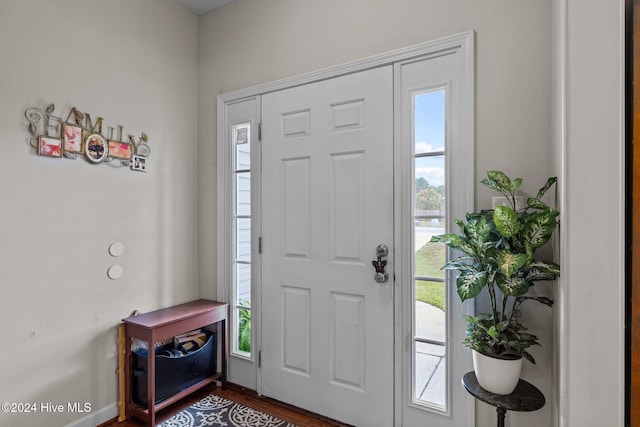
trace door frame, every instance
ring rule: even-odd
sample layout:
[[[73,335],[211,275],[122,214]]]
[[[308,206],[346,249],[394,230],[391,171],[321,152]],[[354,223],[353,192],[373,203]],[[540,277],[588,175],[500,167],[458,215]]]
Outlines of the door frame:
[[[242,122],[250,122],[252,130],[250,143],[252,147],[251,160],[252,175],[261,176],[261,163],[259,157],[259,124],[261,113],[260,108],[261,104],[259,95],[221,102],[218,98],[217,162],[217,300],[230,303],[229,316],[230,322],[235,322],[235,306],[232,302],[233,294],[231,287],[234,277],[232,265],[234,260],[233,248],[234,232],[232,228],[234,196],[228,189],[232,188],[231,137],[228,127],[240,117]],[[261,315],[260,309],[261,289],[260,281],[261,261],[260,257],[255,255],[258,239],[261,232],[260,185],[252,178],[251,187],[251,205],[259,207],[252,213],[251,248],[251,311],[253,319],[259,319]],[[229,351],[230,355],[227,367],[228,375],[234,378],[235,384],[258,390],[256,365],[258,356],[254,348],[260,348],[261,335],[259,322],[252,322],[252,348],[251,357],[235,355],[230,347]],[[242,105],[251,105],[252,112],[245,114],[232,111]],[[230,332],[235,331],[235,326],[230,323]]]
[[[628,60],[626,81],[627,91],[626,95],[628,104],[627,111],[627,131],[629,135],[627,141],[627,193],[631,201],[626,210],[627,240],[626,244],[627,284],[627,292],[629,296],[627,300],[626,317],[627,334],[626,339],[626,368],[628,373],[626,382],[625,417],[629,427],[640,427],[640,257],[632,254],[637,253],[640,243],[640,144],[638,140],[640,136],[640,89],[637,83],[640,79],[640,2],[636,0],[630,0],[626,2],[627,21],[628,25],[626,54]]]
[[[231,213],[225,208],[230,197],[227,193],[231,174],[230,169],[229,155],[231,148],[224,142],[228,139],[226,126],[225,105],[251,98],[258,98],[262,95],[280,90],[389,65],[427,59],[451,50],[459,50],[463,55],[462,60],[474,70],[475,31],[468,31],[459,34],[403,48],[351,62],[275,81],[233,91],[218,95],[217,100],[217,195],[218,205],[217,228],[218,232],[217,281],[217,295],[219,300],[228,302],[230,297],[231,271],[231,234],[228,228]],[[394,418],[396,426],[401,426],[404,383],[402,361],[402,354],[405,344],[401,338],[402,322],[402,296],[400,292],[394,292],[394,321],[395,325],[394,340],[395,365],[394,370]],[[475,74],[472,70],[464,79],[470,90],[468,102],[473,108],[475,89]],[[394,239],[396,246],[406,244],[400,222],[396,219],[394,226]],[[406,255],[396,250],[396,275],[403,275]],[[253,289],[251,294],[257,297],[252,303],[252,310],[256,315],[261,312],[260,290]],[[258,358],[254,354],[253,359],[256,375],[255,387],[257,392],[261,392]],[[253,325],[255,353],[259,351],[258,345],[261,339],[260,324]],[[462,406],[468,421],[474,420],[475,410],[474,404]],[[397,131],[394,131],[394,152],[396,156],[401,152]],[[399,126],[398,118],[394,117],[394,126]],[[473,125],[470,130],[472,139],[475,131]],[[474,123],[474,117],[467,117],[470,123]],[[394,179],[398,180],[398,173],[394,170]],[[398,166],[394,161],[394,169]],[[257,285],[254,281],[252,288]]]
[[[395,62],[394,112],[394,140],[395,201],[396,292],[395,296],[396,326],[396,397],[396,425],[416,425],[423,416],[424,412],[434,413],[441,421],[435,420],[434,427],[442,424],[447,425],[454,421],[460,425],[473,425],[475,417],[475,401],[465,398],[467,394],[453,373],[459,370],[461,376],[472,369],[470,352],[462,349],[461,343],[465,336],[465,329],[449,327],[457,323],[463,314],[474,315],[473,301],[469,300],[462,303],[448,303],[446,314],[447,375],[451,388],[447,387],[446,393],[447,409],[442,411],[416,401],[413,386],[415,380],[413,338],[410,334],[415,321],[413,301],[413,290],[414,274],[412,266],[414,256],[413,223],[406,220],[413,217],[413,187],[406,184],[415,181],[413,173],[413,140],[409,124],[412,112],[407,102],[413,90],[425,90],[432,85],[427,78],[419,83],[419,88],[406,80],[403,71],[404,66],[410,67],[431,57],[443,55],[456,55],[457,65],[451,81],[439,81],[436,87],[445,82],[455,108],[447,107],[446,120],[448,139],[459,142],[446,147],[446,172],[448,185],[454,181],[455,194],[447,191],[447,229],[456,228],[452,218],[464,218],[465,213],[474,210],[475,198],[475,161],[474,140],[475,136],[474,113],[474,59],[473,38],[469,37],[465,42],[423,57],[418,61],[412,60]],[[446,286],[447,301],[453,302],[459,300],[454,286]],[[447,277],[449,283],[455,283],[455,273],[449,270]],[[455,158],[455,166],[450,162]]]

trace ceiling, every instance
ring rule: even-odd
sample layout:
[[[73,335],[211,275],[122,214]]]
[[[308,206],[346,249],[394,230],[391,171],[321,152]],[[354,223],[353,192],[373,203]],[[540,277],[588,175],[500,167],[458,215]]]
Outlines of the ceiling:
[[[212,10],[223,6],[235,0],[177,0],[177,1],[196,14],[201,15],[206,13]]]

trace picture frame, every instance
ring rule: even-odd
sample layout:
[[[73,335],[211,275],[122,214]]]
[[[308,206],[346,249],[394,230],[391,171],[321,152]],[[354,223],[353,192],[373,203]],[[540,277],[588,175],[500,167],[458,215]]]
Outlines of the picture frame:
[[[249,126],[245,125],[243,126],[239,126],[235,127],[235,139],[236,145],[240,145],[247,144],[249,141]]]
[[[83,153],[83,128],[77,125],[66,123],[64,122],[62,132],[63,148],[64,152],[77,153]]]
[[[131,169],[135,171],[146,172],[147,172],[147,170],[146,157],[143,156],[133,155],[131,161]]]
[[[38,154],[42,156],[62,158],[62,138],[50,137],[41,135],[38,140]]]
[[[109,153],[109,147],[107,141],[101,134],[97,133],[91,133],[86,136],[85,141],[85,157],[92,163],[96,164],[101,162],[106,159]]]
[[[132,148],[131,144],[124,142],[112,140],[108,140],[108,146],[109,156],[113,158],[122,159],[128,160],[131,159],[132,153]]]

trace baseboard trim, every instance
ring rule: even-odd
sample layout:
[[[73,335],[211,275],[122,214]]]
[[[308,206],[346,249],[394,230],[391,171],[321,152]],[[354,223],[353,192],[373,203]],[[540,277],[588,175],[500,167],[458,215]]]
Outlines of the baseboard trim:
[[[88,415],[65,426],[66,427],[92,427],[104,425],[117,419],[118,408],[117,403],[113,403],[105,407],[94,412],[89,413]],[[114,414],[116,415],[114,418]]]

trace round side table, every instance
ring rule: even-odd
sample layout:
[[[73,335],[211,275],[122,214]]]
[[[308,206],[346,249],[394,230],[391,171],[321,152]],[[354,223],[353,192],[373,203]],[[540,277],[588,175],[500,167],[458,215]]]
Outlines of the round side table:
[[[472,371],[465,374],[461,380],[466,390],[477,399],[497,408],[497,427],[505,427],[505,417],[507,410],[526,412],[538,410],[544,406],[545,402],[545,398],[541,391],[531,384],[521,379],[513,392],[508,395],[498,395],[485,390],[479,384],[475,372]]]

